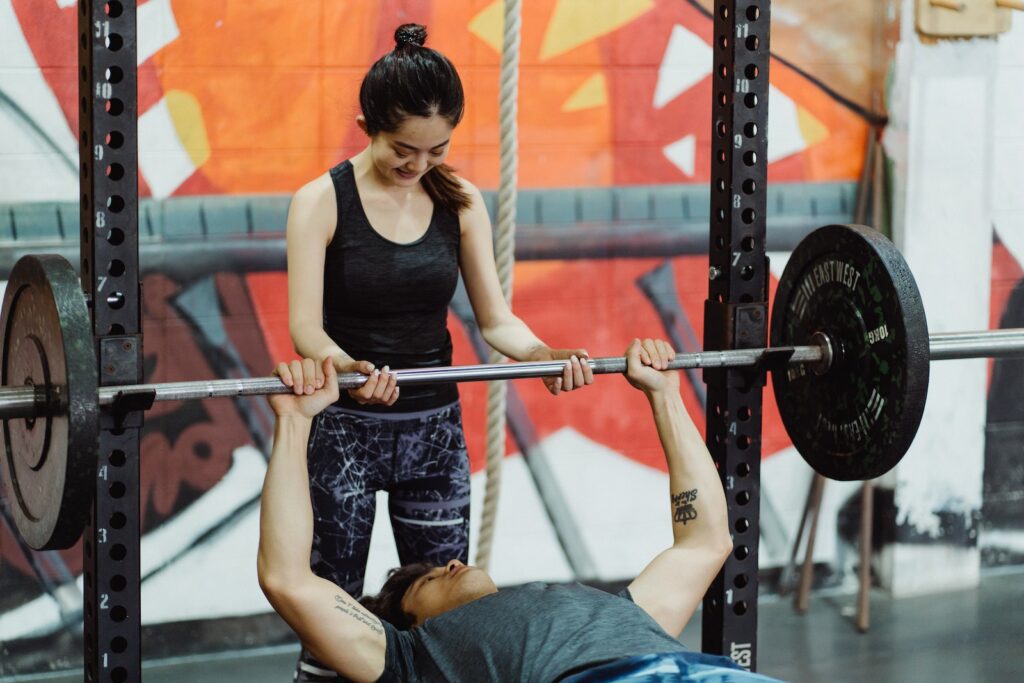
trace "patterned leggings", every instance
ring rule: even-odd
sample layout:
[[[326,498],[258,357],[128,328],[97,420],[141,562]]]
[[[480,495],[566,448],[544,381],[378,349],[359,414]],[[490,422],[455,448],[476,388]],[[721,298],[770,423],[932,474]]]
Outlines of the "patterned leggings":
[[[470,486],[470,471],[458,402],[442,408],[414,413],[377,414],[330,407],[315,419],[308,448],[308,464],[314,521],[314,533],[311,566],[314,573],[339,585],[353,597],[361,596],[376,506],[376,492],[382,490],[389,492],[389,514],[401,564],[422,561],[443,564],[452,559],[468,562]],[[301,681],[337,680],[336,675],[303,651],[294,680]]]

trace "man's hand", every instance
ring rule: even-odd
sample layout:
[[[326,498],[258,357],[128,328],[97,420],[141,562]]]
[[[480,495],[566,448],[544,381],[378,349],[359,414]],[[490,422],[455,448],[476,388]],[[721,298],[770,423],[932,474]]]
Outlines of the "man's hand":
[[[626,351],[627,365],[626,378],[632,386],[643,391],[649,396],[664,391],[679,392],[679,379],[677,371],[666,371],[669,362],[675,358],[675,352],[669,344],[662,340],[646,339],[642,342],[635,338]]]
[[[295,416],[311,418],[339,399],[339,390],[337,373],[331,359],[326,357],[320,367],[311,359],[307,358],[300,361],[296,360],[289,363],[280,362],[274,374],[280,377],[283,383],[293,389],[293,393],[268,395],[268,401],[278,417]]]

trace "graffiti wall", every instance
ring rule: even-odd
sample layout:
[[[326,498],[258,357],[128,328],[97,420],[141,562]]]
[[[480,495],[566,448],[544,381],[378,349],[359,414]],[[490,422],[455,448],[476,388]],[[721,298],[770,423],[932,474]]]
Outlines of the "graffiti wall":
[[[480,187],[492,191],[498,183],[498,100],[502,0],[319,0],[283,5],[275,0],[150,0],[139,3],[139,140],[140,192],[167,205],[193,196],[212,201],[250,195],[286,195],[366,145],[356,124],[358,83],[370,63],[391,47],[394,27],[410,20],[428,25],[430,45],[446,53],[460,70],[468,98],[466,118],[454,134],[451,164]],[[532,0],[523,9],[519,177],[523,188],[554,189],[708,185],[710,160],[712,65],[710,2],[698,0]],[[260,399],[159,404],[148,413],[142,447],[143,617],[148,629],[193,628],[210,620],[251,627],[213,631],[186,646],[198,650],[288,639],[269,614],[254,574],[258,503],[273,417]],[[491,567],[499,584],[574,579],[574,571],[522,452],[546,460],[594,568],[591,580],[616,581],[632,575],[672,537],[663,504],[666,470],[643,400],[620,379],[608,376],[586,391],[552,399],[538,380],[512,383],[520,437],[509,440]],[[886,66],[887,24],[877,19],[885,3],[792,2],[774,2],[770,104],[769,180],[805,187],[857,181]],[[610,253],[603,258],[522,261],[515,270],[514,310],[551,346],[586,346],[592,355],[619,355],[634,336],[669,336],[680,348],[701,339],[708,259],[700,255],[634,259]],[[78,194],[76,0],[0,0],[0,203],[73,202]],[[150,271],[143,280],[146,379],[160,381],[261,375],[292,351],[287,329],[286,275],[224,262],[221,268],[185,277]],[[74,625],[81,621],[80,550],[26,554],[6,526],[0,530],[0,672],[24,671],[75,664]],[[761,564],[767,570],[787,562],[811,473],[789,444],[768,390],[765,397]],[[836,584],[851,581],[855,538],[843,523],[857,486],[836,483],[825,492],[815,556]],[[460,388],[473,475],[473,524],[476,529],[482,501],[486,394],[481,385]],[[1024,314],[1024,298],[1005,291],[1021,282],[1020,266],[1007,250],[994,251],[1006,283],[993,302],[994,325]],[[398,562],[385,520],[377,520],[366,589],[377,588],[385,569]],[[455,305],[449,321],[457,364],[480,362],[471,326]],[[696,374],[684,385],[684,398],[697,423],[703,425],[703,388]],[[153,637],[154,654],[182,652],[186,643]],[[774,254],[772,288],[785,262],[785,254]],[[798,218],[813,228],[818,214],[810,209]],[[174,261],[177,251],[168,243],[159,259]],[[19,245],[15,228],[0,250]]]

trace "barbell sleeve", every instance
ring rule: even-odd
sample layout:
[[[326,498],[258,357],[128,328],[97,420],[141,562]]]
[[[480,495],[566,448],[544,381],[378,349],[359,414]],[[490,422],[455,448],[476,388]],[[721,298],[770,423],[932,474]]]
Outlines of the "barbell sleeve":
[[[1024,328],[1009,329],[967,332],[937,333],[929,335],[930,360],[949,360],[984,357],[997,358],[1024,356]]]

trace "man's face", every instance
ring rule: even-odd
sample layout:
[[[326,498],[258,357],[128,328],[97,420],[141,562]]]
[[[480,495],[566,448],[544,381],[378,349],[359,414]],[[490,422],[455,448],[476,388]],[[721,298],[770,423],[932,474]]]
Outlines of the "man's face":
[[[497,587],[486,572],[475,567],[468,566],[457,560],[453,560],[442,566],[435,567],[419,578],[408,588],[402,600],[402,608],[415,618],[415,625],[422,624],[426,619],[438,615],[489,594],[497,592]]]

